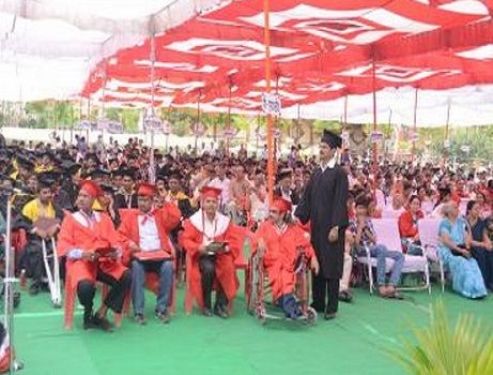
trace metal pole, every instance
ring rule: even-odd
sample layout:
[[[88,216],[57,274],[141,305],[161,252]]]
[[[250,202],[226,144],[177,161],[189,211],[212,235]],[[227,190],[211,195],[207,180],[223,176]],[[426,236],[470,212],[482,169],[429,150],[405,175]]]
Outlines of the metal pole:
[[[372,64],[372,80],[373,114],[373,132],[375,133],[377,129],[377,107],[376,84],[375,60],[373,55]],[[374,175],[376,174],[378,167],[378,154],[377,143],[373,142],[372,146],[373,154],[373,166],[372,170]]]
[[[274,186],[274,145],[273,141],[274,123],[271,115],[267,113],[267,149],[268,153],[267,168],[267,187],[269,203],[272,203]],[[268,95],[271,90],[271,64],[270,41],[270,0],[264,0],[263,6],[264,16],[264,33],[265,55],[265,71],[266,87],[265,91]]]
[[[414,162],[415,154],[416,141],[417,127],[417,116],[418,96],[418,87],[416,87],[415,91],[414,110],[413,128],[413,132],[412,151],[412,162]]]
[[[154,121],[155,115],[155,107],[154,109],[155,101],[155,62],[156,58],[155,49],[155,34],[153,29],[150,44],[151,71],[150,73],[151,75],[151,116]],[[149,170],[149,182],[154,185],[156,178],[156,172],[154,154],[154,133],[155,131],[154,126],[152,126],[150,135],[151,139],[150,155]]]
[[[14,342],[13,338],[14,334],[14,321],[13,317],[14,301],[14,284],[19,281],[14,276],[14,261],[13,263],[14,256],[11,241],[11,233],[12,219],[11,221],[12,205],[11,197],[9,194],[7,201],[6,233],[5,242],[5,267],[4,290],[4,324],[8,339],[8,345],[10,350],[9,367],[9,374],[14,374],[17,366],[14,354]]]

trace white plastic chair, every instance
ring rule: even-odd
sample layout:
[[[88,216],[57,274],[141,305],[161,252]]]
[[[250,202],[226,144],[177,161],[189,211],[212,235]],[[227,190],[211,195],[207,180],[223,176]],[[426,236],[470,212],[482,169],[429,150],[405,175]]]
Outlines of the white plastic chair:
[[[438,254],[439,236],[438,230],[441,219],[426,218],[418,220],[418,230],[420,239],[424,252],[426,256],[430,262],[437,264],[439,268],[440,276],[440,280],[443,293],[445,289],[445,277],[444,266],[440,257]]]
[[[377,238],[377,243],[385,245],[389,251],[397,251],[402,252],[402,246],[399,232],[397,219],[374,219],[372,222]],[[425,277],[425,284],[417,287],[401,287],[400,290],[417,290],[428,289],[428,292],[431,293],[431,289],[428,260],[426,256],[409,255],[405,254],[404,265],[402,271],[403,274],[410,273],[424,273]],[[369,256],[369,249],[366,249],[366,257],[359,257],[358,262],[368,265],[368,270],[370,281],[370,293],[372,293],[373,287],[372,267],[376,267],[376,259]],[[386,272],[388,272],[392,269],[394,261],[386,259]],[[389,260],[391,263],[391,267],[389,267]]]

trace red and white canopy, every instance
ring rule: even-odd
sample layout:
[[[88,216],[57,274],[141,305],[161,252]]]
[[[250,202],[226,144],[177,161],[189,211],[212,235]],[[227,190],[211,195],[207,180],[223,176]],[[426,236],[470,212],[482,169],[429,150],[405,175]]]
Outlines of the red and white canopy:
[[[448,115],[451,124],[470,125],[491,123],[493,112],[489,105],[493,92],[493,27],[491,16],[493,1],[461,0],[270,0],[270,17],[273,90],[282,98],[282,117],[336,119],[342,118],[347,97],[347,121],[371,122],[373,118],[372,92],[377,91],[377,114],[379,122],[414,123],[415,88],[418,89],[417,123],[421,125],[444,125]],[[265,56],[263,0],[233,1],[191,1],[179,0],[171,3],[184,14],[174,19],[173,12],[161,12],[146,23],[147,32],[142,39],[142,29],[130,35],[141,37],[138,45],[134,39],[124,44],[133,46],[98,54],[100,58],[80,92],[85,97],[115,105],[146,106],[196,106],[198,101],[204,111],[231,111],[256,114],[261,110],[261,97],[265,87]],[[193,3],[202,3],[199,12],[183,11]],[[106,16],[118,11],[119,6],[107,10]],[[55,3],[63,0],[38,0],[42,3]],[[153,29],[156,33],[154,38],[147,37]],[[155,68],[152,80],[151,68],[153,59]],[[147,2],[127,1],[139,5]],[[169,22],[160,22],[167,15]]]

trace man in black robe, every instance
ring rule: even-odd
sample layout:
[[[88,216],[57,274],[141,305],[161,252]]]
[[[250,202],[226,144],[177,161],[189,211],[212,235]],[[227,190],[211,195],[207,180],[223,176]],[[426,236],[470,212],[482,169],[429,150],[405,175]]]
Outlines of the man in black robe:
[[[346,203],[348,195],[348,179],[345,170],[337,164],[337,150],[342,144],[342,138],[325,129],[320,146],[320,165],[314,171],[307,186],[295,213],[302,223],[311,222],[311,241],[316,253],[320,266],[320,271],[318,275],[312,275],[312,294],[313,300],[312,307],[319,312],[324,312],[324,318],[327,320],[335,318],[338,307],[339,281],[342,276],[344,253],[345,230],[349,223]]]

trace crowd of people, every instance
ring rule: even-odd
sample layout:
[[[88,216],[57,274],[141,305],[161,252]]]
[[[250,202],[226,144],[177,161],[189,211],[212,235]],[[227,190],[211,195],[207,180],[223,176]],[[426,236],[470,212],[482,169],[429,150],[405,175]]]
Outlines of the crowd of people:
[[[222,149],[208,150],[151,149],[136,138],[121,146],[117,142],[89,144],[81,137],[74,144],[26,143],[13,141],[0,147],[0,231],[4,232],[8,199],[13,207],[12,238],[16,251],[16,272],[29,278],[29,293],[35,295],[47,289],[42,245],[52,246],[48,239],[55,238],[66,293],[73,290],[84,309],[83,328],[100,328],[109,332],[113,326],[106,318],[108,309],[121,314],[128,293],[131,297],[134,319],[139,324],[146,324],[144,290],[146,286],[156,292],[155,316],[167,324],[174,308],[174,284],[178,276],[186,269],[187,303],[196,302],[205,316],[228,317],[238,288],[236,266],[241,259],[245,242],[262,255],[275,302],[289,319],[302,317],[294,292],[294,271],[297,255],[304,254],[312,271],[312,307],[329,319],[336,317],[338,301],[351,302],[356,270],[355,258],[368,248],[376,263],[376,278],[379,294],[385,298],[403,298],[399,291],[405,254],[424,255],[417,223],[425,217],[440,219],[438,253],[450,276],[453,290],[469,298],[484,298],[493,288],[493,177],[491,169],[441,165],[383,161],[378,166],[349,156],[348,150],[342,150],[340,137],[325,131],[318,156],[301,157],[300,147],[293,146],[288,156],[275,161],[276,177],[273,202],[269,201],[266,177],[266,154],[251,155],[242,147],[236,155]],[[380,241],[371,221],[382,218],[394,218],[398,222],[403,249],[389,249]],[[101,306],[95,311],[96,280],[110,288]],[[394,260],[388,277],[386,258]]]

